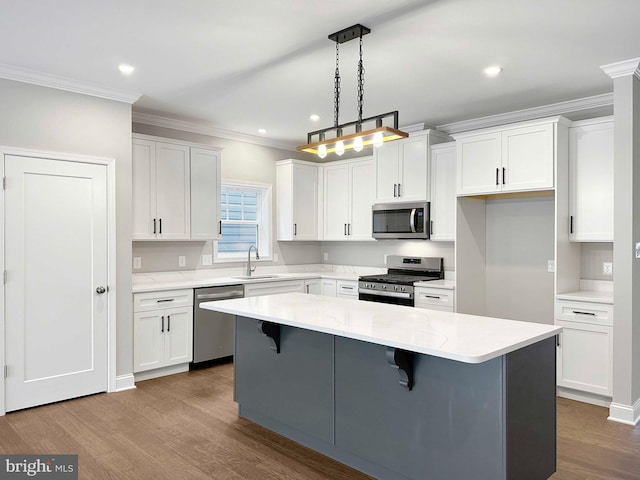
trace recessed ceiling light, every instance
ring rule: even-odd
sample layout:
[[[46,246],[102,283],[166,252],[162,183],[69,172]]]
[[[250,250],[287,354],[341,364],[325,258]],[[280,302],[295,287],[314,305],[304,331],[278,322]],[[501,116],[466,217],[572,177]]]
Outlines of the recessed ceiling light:
[[[486,67],[483,71],[486,76],[489,77],[495,77],[499,75],[503,70],[504,69],[500,66],[495,65],[487,67]]]
[[[134,67],[129,65],[124,64],[120,64],[118,68],[123,75],[128,75],[132,74],[135,69]]]
[[[315,122],[319,120],[319,115],[315,114],[311,114],[309,118],[310,120]]]
[[[265,133],[266,135],[266,130],[263,128],[262,128],[258,129],[258,131],[259,133],[264,135]]]

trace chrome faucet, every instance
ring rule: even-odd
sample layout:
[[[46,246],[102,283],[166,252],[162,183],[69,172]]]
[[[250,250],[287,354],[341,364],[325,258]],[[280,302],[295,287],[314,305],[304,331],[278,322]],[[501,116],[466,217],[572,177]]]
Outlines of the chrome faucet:
[[[254,245],[250,245],[249,249],[248,250],[248,260],[246,274],[247,277],[250,277],[252,272],[255,271],[256,267],[255,265],[252,269],[251,264],[251,256],[250,258],[252,248],[255,249],[256,255],[256,260],[260,259],[257,247]]]

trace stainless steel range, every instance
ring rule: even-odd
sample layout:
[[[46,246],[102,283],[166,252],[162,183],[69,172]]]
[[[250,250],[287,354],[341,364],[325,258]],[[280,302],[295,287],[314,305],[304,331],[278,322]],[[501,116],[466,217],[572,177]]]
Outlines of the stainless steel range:
[[[443,258],[437,257],[412,257],[389,255],[387,259],[388,270],[387,274],[368,275],[359,277],[359,299],[361,300],[401,305],[414,306],[414,282],[436,280],[444,278]]]

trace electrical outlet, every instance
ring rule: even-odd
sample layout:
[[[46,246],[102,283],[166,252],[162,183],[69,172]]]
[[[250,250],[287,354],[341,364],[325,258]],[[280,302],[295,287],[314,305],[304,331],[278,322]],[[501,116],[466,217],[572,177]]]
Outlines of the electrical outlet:
[[[186,257],[184,256],[178,256],[178,266],[181,267],[185,267],[186,265]]]
[[[555,272],[555,260],[548,260],[547,265],[547,270],[550,274],[551,273]]]
[[[613,273],[613,266],[612,262],[603,262],[602,267],[602,274],[605,275],[612,275]]]
[[[205,266],[211,266],[212,264],[212,255],[202,255],[202,265]]]
[[[142,257],[133,257],[133,268],[136,269],[140,269],[142,265],[141,258]]]
[[[328,261],[329,260],[329,256],[328,252],[324,252],[323,255],[323,257],[324,261]]]

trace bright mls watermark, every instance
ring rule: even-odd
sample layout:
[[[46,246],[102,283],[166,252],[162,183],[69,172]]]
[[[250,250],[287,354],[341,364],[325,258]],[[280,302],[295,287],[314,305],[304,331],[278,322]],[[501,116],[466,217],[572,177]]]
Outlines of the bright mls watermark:
[[[0,455],[0,480],[36,479],[59,480],[78,480],[78,455]]]

